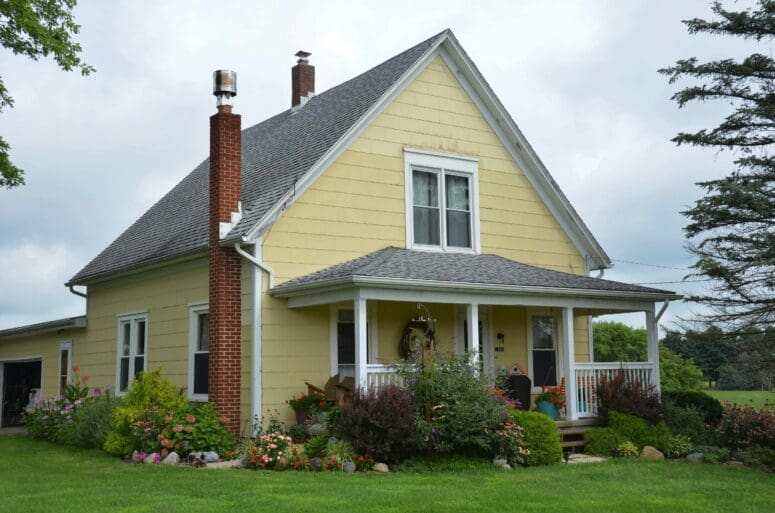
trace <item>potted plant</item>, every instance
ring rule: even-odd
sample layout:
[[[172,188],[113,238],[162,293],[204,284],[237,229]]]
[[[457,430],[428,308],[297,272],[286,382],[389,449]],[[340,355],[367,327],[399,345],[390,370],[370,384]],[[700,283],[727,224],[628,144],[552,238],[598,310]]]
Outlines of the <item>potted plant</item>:
[[[287,402],[296,414],[296,419],[298,424],[303,424],[313,411],[325,409],[327,405],[324,393],[317,391],[310,391],[309,393],[299,396],[295,396]]]
[[[546,389],[536,397],[535,401],[537,410],[538,411],[548,416],[553,420],[557,420],[559,414],[559,410],[565,406],[565,397],[557,387],[551,387]]]
[[[307,429],[306,425],[302,424],[297,424],[289,427],[289,433],[294,443],[301,444],[305,443],[307,436]]]

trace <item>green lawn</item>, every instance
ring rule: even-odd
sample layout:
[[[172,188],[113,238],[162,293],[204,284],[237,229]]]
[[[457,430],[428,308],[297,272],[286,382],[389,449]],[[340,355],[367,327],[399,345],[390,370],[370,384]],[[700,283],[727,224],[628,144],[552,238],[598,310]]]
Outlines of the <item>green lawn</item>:
[[[21,437],[0,436],[0,510],[5,513],[26,512],[186,512],[326,512],[473,511],[566,511],[599,513],[603,511],[736,512],[775,512],[775,476],[757,470],[711,465],[694,465],[678,462],[613,461],[601,464],[572,465],[502,471],[487,467],[478,471],[418,474],[399,472],[388,474],[294,473],[255,472],[244,470],[216,470],[125,464],[100,452],[59,447]]]
[[[741,406],[752,406],[757,409],[761,409],[764,405],[775,407],[775,391],[733,391],[705,390],[708,394],[723,402],[728,401]]]

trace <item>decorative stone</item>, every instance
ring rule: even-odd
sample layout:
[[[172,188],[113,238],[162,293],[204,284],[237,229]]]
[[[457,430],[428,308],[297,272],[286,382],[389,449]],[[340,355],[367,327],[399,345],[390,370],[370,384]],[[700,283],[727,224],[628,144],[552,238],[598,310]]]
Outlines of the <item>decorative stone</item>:
[[[309,460],[309,466],[311,471],[320,471],[322,467],[322,459],[318,457],[314,457]]]
[[[335,437],[330,437],[328,441],[328,445],[335,445],[339,440]]]
[[[161,463],[165,465],[175,465],[179,463],[180,462],[180,458],[178,454],[175,451],[171,452],[163,459]]]
[[[320,423],[316,423],[310,425],[308,429],[311,436],[324,435],[328,433],[328,431],[325,425]]]
[[[192,467],[199,468],[208,466],[207,465],[207,463],[203,460],[199,458],[193,457],[194,458],[189,458],[189,463],[190,463]]]
[[[345,461],[342,466],[342,470],[347,473],[352,473],[356,471],[356,466],[354,462],[350,461]]]
[[[242,459],[235,459],[233,460],[226,460],[213,463],[207,464],[207,468],[220,469],[229,469],[242,468],[244,467],[244,463]]]
[[[653,446],[645,446],[642,450],[640,456],[642,459],[651,460],[664,460],[665,458],[664,454]]]
[[[725,465],[732,467],[738,468],[742,468],[746,466],[743,462],[739,461],[732,460],[725,463]]]
[[[505,469],[511,469],[511,467],[508,462],[506,458],[501,458],[495,457],[492,462],[497,467],[499,467]]]
[[[142,461],[146,464],[157,464],[159,463],[161,459],[159,454],[157,453],[151,453]]]
[[[389,468],[387,464],[383,463],[377,463],[373,466],[372,470],[375,472],[382,473],[387,473],[389,472]]]
[[[141,454],[136,450],[134,450],[131,455],[131,459],[132,461],[136,461],[138,459],[138,455]]]
[[[686,461],[690,463],[703,463],[705,460],[704,454],[702,453],[697,452],[695,453],[690,454],[686,457]]]
[[[209,452],[204,452],[202,453],[200,458],[204,460],[207,463],[214,463],[219,461],[220,460],[219,456],[216,452],[212,451],[207,451]]]

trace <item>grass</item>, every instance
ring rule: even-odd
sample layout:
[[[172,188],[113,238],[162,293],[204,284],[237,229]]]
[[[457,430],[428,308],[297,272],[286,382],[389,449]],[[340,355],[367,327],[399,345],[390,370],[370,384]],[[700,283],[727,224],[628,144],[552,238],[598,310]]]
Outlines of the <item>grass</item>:
[[[3,513],[66,512],[144,512],[187,513],[225,511],[319,512],[324,511],[392,512],[405,511],[443,512],[474,511],[549,511],[599,512],[603,511],[738,512],[775,512],[774,480],[773,475],[750,469],[715,465],[695,465],[679,462],[646,462],[635,460],[621,460],[598,464],[545,467],[504,471],[490,467],[469,467],[459,472],[369,474],[256,472],[245,470],[216,470],[125,464],[100,452],[60,447],[22,437],[0,436],[0,494]]]
[[[723,402],[726,401],[733,403],[739,406],[752,406],[756,409],[760,409],[766,405],[771,407],[775,407],[775,391],[735,391],[705,390],[708,394]]]

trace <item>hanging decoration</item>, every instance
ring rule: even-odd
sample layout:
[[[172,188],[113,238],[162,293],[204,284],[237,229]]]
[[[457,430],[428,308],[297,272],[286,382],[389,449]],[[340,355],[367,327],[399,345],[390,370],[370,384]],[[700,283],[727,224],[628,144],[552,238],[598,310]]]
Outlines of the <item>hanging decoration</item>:
[[[399,356],[404,359],[411,359],[414,355],[421,354],[427,350],[431,351],[435,349],[436,342],[435,338],[436,322],[432,317],[428,309],[422,304],[418,303],[418,309],[424,310],[426,315],[417,317],[410,320],[403,332],[399,345]]]

